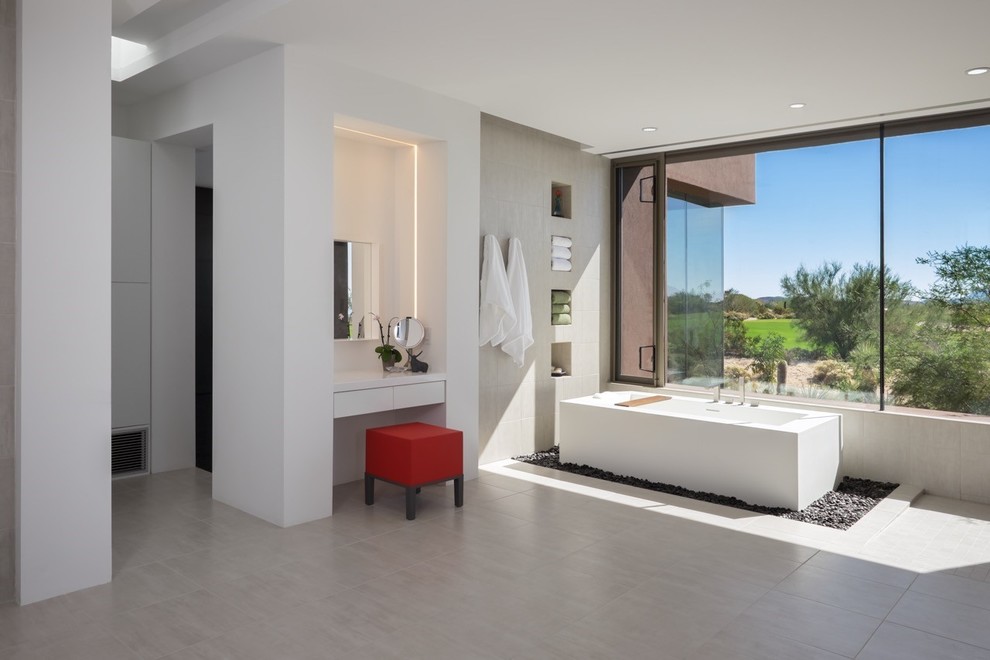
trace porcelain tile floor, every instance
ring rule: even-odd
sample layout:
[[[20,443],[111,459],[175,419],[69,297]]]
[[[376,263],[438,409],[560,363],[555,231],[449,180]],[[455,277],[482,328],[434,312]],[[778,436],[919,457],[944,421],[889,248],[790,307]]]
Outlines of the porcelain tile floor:
[[[465,508],[454,510],[451,486],[423,489],[416,521],[406,522],[401,491],[379,481],[376,506],[365,507],[360,482],[335,488],[334,517],[285,530],[211,500],[210,474],[185,470],[114,482],[114,582],[25,607],[0,607],[0,658],[98,660],[169,658],[173,660],[258,660],[340,658],[475,658],[838,659],[990,659],[990,507],[922,495],[909,509],[888,515],[882,510],[850,532],[837,532],[506,462],[486,469],[465,487]]]

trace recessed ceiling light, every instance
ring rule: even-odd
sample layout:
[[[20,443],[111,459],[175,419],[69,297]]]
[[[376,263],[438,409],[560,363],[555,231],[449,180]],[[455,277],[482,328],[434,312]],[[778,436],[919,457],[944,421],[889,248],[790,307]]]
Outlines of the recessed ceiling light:
[[[644,132],[656,132],[658,128],[650,126],[646,126],[648,127],[643,127],[642,130]]]
[[[803,108],[807,105],[806,104],[802,102],[798,102],[794,103],[790,103],[789,108],[794,109],[799,109]]]
[[[986,73],[990,71],[990,67],[976,67],[968,70],[965,72],[969,75],[981,75]]]

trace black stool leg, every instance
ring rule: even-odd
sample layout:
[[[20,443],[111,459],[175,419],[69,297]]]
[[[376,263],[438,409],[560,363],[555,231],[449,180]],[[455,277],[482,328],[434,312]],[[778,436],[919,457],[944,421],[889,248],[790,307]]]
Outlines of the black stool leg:
[[[366,505],[374,505],[374,482],[375,478],[371,475],[365,472],[364,482],[365,490],[365,501]]]
[[[454,479],[455,501],[455,507],[463,507],[464,496],[463,483],[463,474]]]
[[[416,493],[417,489],[414,487],[407,487],[405,496],[406,506],[406,520],[414,520],[416,513]]]

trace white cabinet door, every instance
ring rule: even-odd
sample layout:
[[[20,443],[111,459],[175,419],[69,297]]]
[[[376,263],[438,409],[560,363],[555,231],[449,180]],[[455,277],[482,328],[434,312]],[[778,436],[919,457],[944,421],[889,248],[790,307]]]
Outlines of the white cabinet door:
[[[151,347],[151,304],[150,285],[145,283],[112,283],[112,318],[111,322],[112,340],[112,428],[150,425]]]

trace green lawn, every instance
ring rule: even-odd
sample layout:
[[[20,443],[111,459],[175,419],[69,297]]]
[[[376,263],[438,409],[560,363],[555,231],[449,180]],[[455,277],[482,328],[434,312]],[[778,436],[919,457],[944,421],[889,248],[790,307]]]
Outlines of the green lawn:
[[[763,320],[755,319],[744,321],[747,337],[761,338],[773,333],[777,333],[785,338],[785,350],[792,348],[813,349],[812,345],[804,339],[803,334],[792,319],[771,319]]]

